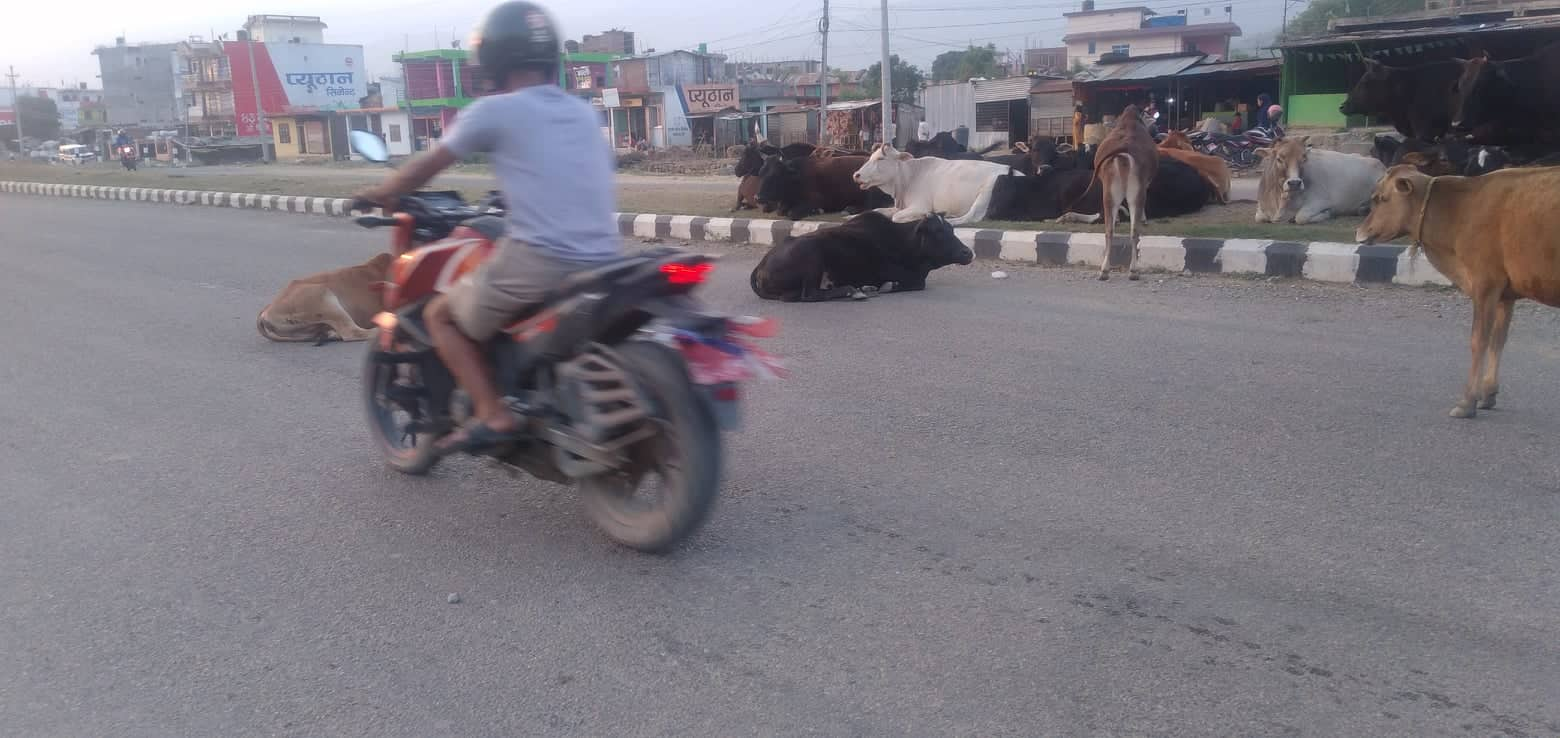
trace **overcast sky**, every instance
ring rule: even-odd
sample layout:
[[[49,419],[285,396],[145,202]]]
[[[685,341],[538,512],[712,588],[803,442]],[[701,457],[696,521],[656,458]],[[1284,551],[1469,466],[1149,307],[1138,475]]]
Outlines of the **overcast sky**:
[[[389,55],[404,48],[416,50],[448,46],[452,38],[464,40],[493,0],[387,0],[325,0],[293,6],[268,7],[266,1],[234,13],[221,12],[225,3],[167,0],[129,12],[129,5],[89,0],[63,16],[59,8],[43,2],[9,2],[0,27],[0,67],[15,66],[20,81],[46,86],[83,81],[98,87],[94,46],[112,44],[116,35],[125,34],[131,42],[174,41],[236,30],[249,13],[320,15],[327,25],[326,42],[364,44],[370,74],[395,74]],[[818,56],[820,45],[816,27],[823,0],[776,0],[770,3],[715,3],[687,0],[636,3],[602,0],[559,1],[548,5],[570,39],[618,26],[636,32],[640,46],[658,49],[692,48],[702,41],[737,60],[771,60]],[[1060,13],[1077,8],[1078,0],[890,0],[891,51],[926,69],[938,53],[970,43],[994,43],[1001,49],[1059,45],[1064,26]],[[864,69],[880,57],[880,10],[871,0],[832,0],[830,67]],[[1233,6],[1234,21],[1250,36],[1276,30],[1285,0],[1191,0],[1187,2],[1147,2],[1162,14],[1186,8],[1192,23],[1220,20],[1226,5]],[[1099,0],[1098,8],[1135,5],[1124,0]],[[1305,4],[1290,0],[1292,15]]]

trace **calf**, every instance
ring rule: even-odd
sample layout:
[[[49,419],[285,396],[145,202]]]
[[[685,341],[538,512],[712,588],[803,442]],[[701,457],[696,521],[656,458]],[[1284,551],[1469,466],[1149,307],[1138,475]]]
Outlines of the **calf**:
[[[915,222],[896,223],[878,212],[867,212],[841,225],[791,239],[770,249],[750,275],[750,286],[761,299],[812,302],[850,296],[859,297],[882,290],[904,291],[925,289],[928,273],[949,264],[967,265],[973,261],[973,252],[958,239],[951,224],[940,215],[929,215]]]
[[[1452,88],[1461,72],[1459,63],[1452,60],[1438,61],[1410,67],[1392,67],[1369,58],[1362,58],[1366,71],[1349,93],[1338,110],[1345,115],[1369,115],[1389,118],[1402,135],[1427,141],[1437,140],[1450,129],[1454,110],[1450,101]]]
[[[1412,254],[1422,251],[1433,266],[1473,300],[1472,363],[1461,397],[1450,411],[1451,417],[1472,418],[1479,409],[1493,409],[1499,389],[1499,365],[1517,299],[1531,299],[1552,307],[1560,307],[1560,233],[1548,223],[1560,205],[1560,168],[1509,169],[1477,178],[1451,177],[1432,178],[1407,166],[1392,167],[1374,188],[1372,212],[1357,229],[1356,240],[1366,244],[1406,237],[1413,238]]]
[[[1094,173],[1102,185],[1103,198],[1101,210],[1105,220],[1106,245],[1113,245],[1118,207],[1125,203],[1129,211],[1131,252],[1127,268],[1130,281],[1139,279],[1136,263],[1139,253],[1142,221],[1146,215],[1148,189],[1157,172],[1159,164],[1158,150],[1152,134],[1144,123],[1139,109],[1134,105],[1128,105],[1096,150]],[[1098,279],[1107,280],[1109,276],[1111,249],[1107,247]]]
[[[319,345],[332,340],[349,341],[367,340],[373,333],[372,317],[383,310],[382,292],[392,259],[389,253],[380,253],[363,264],[326,271],[291,281],[257,316],[257,329],[264,338],[280,342],[312,342]]]
[[[892,198],[881,191],[861,188],[855,185],[852,174],[869,160],[865,157],[845,156],[810,156],[788,159],[781,155],[775,155],[767,158],[759,173],[760,182],[757,200],[768,210],[777,210],[793,220],[799,220],[816,213],[859,212],[892,204]]]
[[[1257,222],[1293,222],[1299,224],[1315,223],[1329,219],[1335,215],[1363,213],[1369,208],[1372,190],[1386,168],[1378,161],[1368,157],[1309,148],[1306,137],[1283,139],[1272,147],[1256,152],[1265,160],[1262,171],[1256,215]]]
[[[1009,167],[990,162],[914,157],[883,143],[852,176],[862,190],[877,188],[893,197],[894,204],[890,210],[894,221],[902,223],[918,220],[932,213],[959,213],[949,221],[959,226],[984,219],[990,206],[992,190],[998,177],[1009,173]]]

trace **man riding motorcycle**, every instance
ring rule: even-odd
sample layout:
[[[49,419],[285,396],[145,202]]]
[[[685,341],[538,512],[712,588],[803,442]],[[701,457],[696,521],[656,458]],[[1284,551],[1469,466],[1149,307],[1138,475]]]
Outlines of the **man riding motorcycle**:
[[[474,451],[516,439],[523,426],[503,401],[479,347],[528,306],[542,301],[548,290],[569,275],[620,257],[623,249],[615,218],[615,166],[609,148],[601,138],[598,115],[588,103],[566,93],[557,84],[562,49],[555,24],[542,7],[518,0],[493,7],[472,40],[480,74],[495,91],[466,107],[435,149],[405,165],[382,184],[359,194],[356,200],[393,208],[399,200],[457,161],[477,153],[489,154],[507,206],[507,233],[494,256],[427,306],[425,316],[433,347],[472,402],[473,420],[439,441],[439,453]]]

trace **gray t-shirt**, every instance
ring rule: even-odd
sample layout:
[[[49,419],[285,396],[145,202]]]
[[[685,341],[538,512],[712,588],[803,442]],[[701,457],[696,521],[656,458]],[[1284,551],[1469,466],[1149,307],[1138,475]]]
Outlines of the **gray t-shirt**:
[[[543,248],[562,259],[587,262],[608,260],[621,254],[622,246],[615,215],[615,167],[612,151],[601,133],[599,115],[589,104],[553,85],[542,85],[478,99],[461,111],[440,143],[462,159],[477,153],[489,154],[508,208],[508,236],[513,240]]]

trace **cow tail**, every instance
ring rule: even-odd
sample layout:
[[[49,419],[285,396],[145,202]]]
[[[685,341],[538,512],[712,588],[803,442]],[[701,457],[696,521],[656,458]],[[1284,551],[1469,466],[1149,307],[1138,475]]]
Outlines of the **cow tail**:
[[[1101,161],[1097,161],[1094,168],[1091,173],[1091,179],[1088,185],[1083,192],[1071,203],[1063,210],[1063,214],[1074,212],[1073,208],[1079,203],[1083,201],[1093,186],[1098,180],[1098,173],[1104,164],[1119,154],[1114,154]]]

